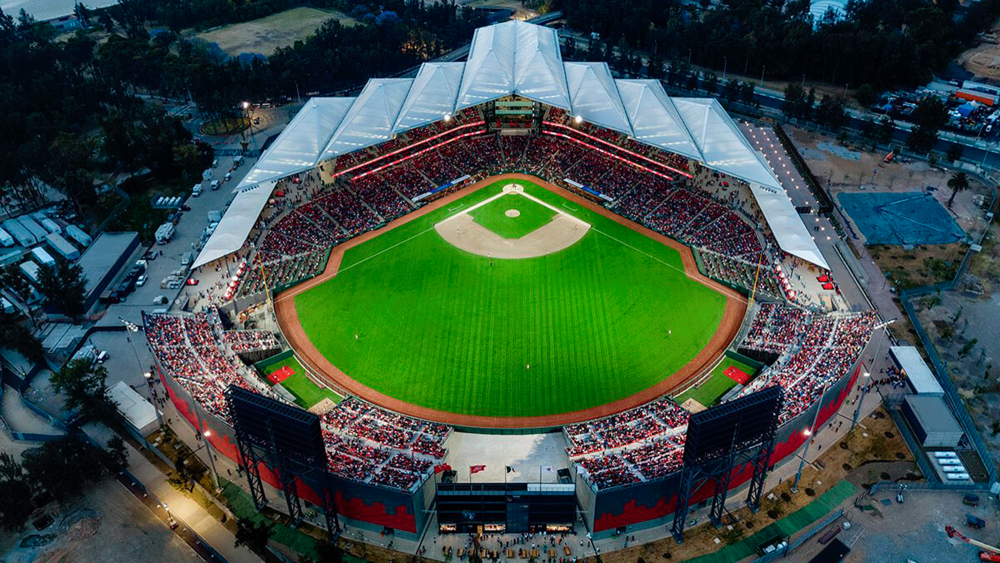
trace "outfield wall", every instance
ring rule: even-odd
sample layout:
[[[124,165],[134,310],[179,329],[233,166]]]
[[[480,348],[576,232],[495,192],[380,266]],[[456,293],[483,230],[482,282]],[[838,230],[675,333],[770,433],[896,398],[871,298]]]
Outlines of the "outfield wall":
[[[425,525],[434,490],[433,478],[428,479],[414,494],[356,482],[330,474],[329,478],[334,493],[338,516],[350,525],[380,532],[386,527],[391,528],[401,537],[416,540]],[[227,423],[206,410],[177,382],[156,365],[156,372],[174,405],[187,422],[204,434],[206,430],[211,430],[211,435],[206,438],[217,452],[242,465],[233,428]],[[262,461],[259,466],[261,478],[276,489],[280,489],[280,481],[275,470]],[[314,505],[320,506],[320,495],[302,482],[298,482],[298,493],[302,499]],[[279,510],[283,509],[285,501],[273,493],[268,500]]]
[[[626,533],[654,526],[671,524],[677,502],[680,472],[676,472],[661,479],[644,483],[596,491],[582,479],[577,479],[577,496],[588,527],[592,530],[595,538],[609,537],[618,527],[624,527]],[[821,398],[798,416],[779,427],[776,438],[775,449],[770,462],[771,466],[793,459],[796,450],[804,444],[806,439],[805,431],[811,426],[816,415],[816,429],[820,428],[837,413],[850,393],[860,372],[860,363],[857,364],[828,389]],[[734,469],[731,479],[730,501],[738,499],[731,491],[746,483],[752,475],[752,468],[747,464]],[[711,487],[704,487],[692,497],[691,507],[711,497]]]

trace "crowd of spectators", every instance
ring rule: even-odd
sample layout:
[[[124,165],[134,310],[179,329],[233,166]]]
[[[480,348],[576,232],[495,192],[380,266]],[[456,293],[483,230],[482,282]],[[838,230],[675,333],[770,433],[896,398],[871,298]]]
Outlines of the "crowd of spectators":
[[[255,352],[260,352],[270,350],[274,350],[280,347],[279,342],[272,332],[263,330],[236,330],[224,332],[224,340],[234,352],[238,353]]]
[[[564,427],[570,445],[567,449],[568,456],[573,457],[610,450],[632,444],[687,425],[688,412],[668,398],[662,398],[645,405],[609,417],[579,424]]]
[[[157,313],[144,315],[144,326],[147,339],[162,369],[188,391],[190,395],[208,411],[228,421],[224,392],[231,385],[264,394],[270,395],[268,386],[240,362],[234,354],[219,345],[224,339],[224,331],[217,309],[209,308],[206,312],[185,314],[161,314]]]
[[[429,476],[433,466],[448,455],[444,443],[450,434],[451,427],[407,417],[349,397],[321,416],[331,472],[352,480],[409,490]]]
[[[743,347],[779,353],[778,361],[745,387],[737,396],[743,396],[773,385],[784,388],[784,402],[778,418],[781,425],[801,414],[854,365],[871,336],[878,318],[874,311],[822,316],[784,305],[764,303],[757,312]],[[681,468],[688,418],[688,412],[669,399],[664,399],[600,420],[564,427],[568,445],[567,452],[572,461],[580,466],[586,481],[598,489],[628,485],[667,475]],[[902,380],[897,374],[888,374],[887,381],[897,385]]]
[[[761,302],[746,336],[740,346],[746,349],[781,354],[800,338],[811,321],[812,313],[800,308],[772,302]]]

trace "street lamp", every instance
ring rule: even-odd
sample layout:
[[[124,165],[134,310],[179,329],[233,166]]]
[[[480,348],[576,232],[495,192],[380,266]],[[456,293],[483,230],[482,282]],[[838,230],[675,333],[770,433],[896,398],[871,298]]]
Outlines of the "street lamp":
[[[215,477],[216,491],[217,492],[221,491],[221,482],[218,473],[214,464],[214,457],[209,438],[211,435],[211,430],[206,429],[204,432],[204,441],[209,458],[210,464]]]
[[[156,414],[159,426],[162,427],[163,423],[162,416],[153,398],[155,393],[152,387],[152,372],[144,372],[143,376],[146,382],[150,402],[154,405],[154,411]]]
[[[137,325],[119,316],[119,321],[126,327],[126,336],[139,367],[141,369],[142,363],[139,357],[133,340],[130,334],[140,332],[141,328]],[[146,382],[148,393],[148,398],[154,408],[157,418],[159,426],[163,426],[162,416],[153,398],[155,394],[152,387],[152,376],[151,372],[144,372],[143,375]]]
[[[797,493],[800,480],[806,462],[806,458],[811,441],[811,436],[815,433],[815,429],[819,415],[822,409],[822,395],[816,405],[816,412],[811,426],[805,429],[803,433],[806,439],[803,446],[803,450],[800,457],[800,463],[795,476],[793,485],[791,488],[791,493]]]
[[[866,384],[862,386],[862,393],[859,399],[857,407],[855,410],[850,430],[854,429],[856,425],[862,408],[863,402],[868,390],[867,378],[871,376],[867,369],[863,374],[866,379]],[[880,330],[879,341],[873,354],[871,362],[871,369],[874,370],[875,366],[886,331],[886,327],[895,320],[891,320],[878,326],[876,329]]]

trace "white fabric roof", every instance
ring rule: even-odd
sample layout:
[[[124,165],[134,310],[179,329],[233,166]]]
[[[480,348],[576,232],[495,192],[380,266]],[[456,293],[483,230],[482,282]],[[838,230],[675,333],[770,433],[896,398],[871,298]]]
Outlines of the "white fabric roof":
[[[635,139],[699,161],[704,161],[699,148],[682,118],[659,82],[655,80],[619,80],[615,81],[631,123]]]
[[[755,150],[715,98],[672,98],[675,106],[703,155],[701,160],[708,168],[723,172],[751,183],[756,183],[775,192],[784,190],[761,153]]]
[[[517,36],[515,27],[507,23],[478,28],[474,33],[457,100],[456,111],[502,97],[513,93],[515,86],[514,58]]]
[[[196,268],[236,251],[242,247],[276,186],[278,180],[270,180],[250,187],[238,192],[220,222],[193,264],[191,268]]]
[[[392,128],[393,135],[441,120],[453,112],[465,64],[459,63],[429,63],[422,65],[407,94]]]
[[[916,347],[910,346],[891,346],[890,351],[902,370],[906,372],[908,382],[913,388],[917,394],[943,395],[944,391],[937,379],[921,356]]]
[[[755,183],[749,183],[750,188],[757,202],[781,249],[788,253],[828,270],[829,266],[808,230],[796,211],[790,199],[784,190],[777,192],[766,189]]]
[[[395,121],[414,79],[371,79],[354,102],[332,136],[330,141],[321,155],[320,160],[325,160],[386,141],[390,138]]]
[[[511,21],[500,25],[512,26],[518,34],[515,51],[515,79],[514,92],[529,99],[568,110],[571,108],[567,79],[561,56],[556,29],[529,24],[519,21]]]
[[[589,122],[633,136],[633,130],[614,79],[606,63],[583,62],[566,62],[564,65],[569,89],[573,114]]]
[[[260,158],[251,170],[239,184],[238,189],[265,181],[283,177],[313,168],[317,160],[330,140],[331,136],[353,103],[355,98],[313,98],[306,102],[281,135]]]
[[[825,268],[829,268],[766,160],[751,145],[716,99],[670,98],[657,80],[614,80],[605,64],[562,62],[556,30],[519,21],[512,21],[476,29],[467,63],[424,63],[414,79],[371,79],[357,98],[315,98],[309,101],[238,186],[238,191],[270,181],[270,186],[239,194],[196,262],[196,267],[239,249],[271,192],[274,180],[317,166],[320,162],[385,141],[406,130],[436,121],[465,108],[514,94],[563,109],[592,123],[630,135],[639,141],[694,159],[707,167],[748,182],[782,249]]]

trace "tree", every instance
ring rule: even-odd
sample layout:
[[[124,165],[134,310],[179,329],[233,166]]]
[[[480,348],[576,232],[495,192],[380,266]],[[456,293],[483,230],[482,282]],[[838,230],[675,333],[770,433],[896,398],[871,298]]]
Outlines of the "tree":
[[[856,100],[862,107],[867,108],[874,104],[877,99],[876,93],[873,87],[869,84],[862,84],[855,92],[854,96]]]
[[[911,119],[916,123],[907,140],[907,146],[915,152],[923,154],[929,152],[937,142],[939,130],[947,123],[948,113],[945,104],[935,96],[926,96],[911,114]]]
[[[31,487],[22,466],[12,455],[5,452],[0,452],[0,488],[3,492],[0,496],[0,527],[7,531],[20,531],[30,516],[33,510],[33,504],[29,501],[32,497]]]
[[[950,209],[955,198],[958,193],[969,189],[970,185],[966,172],[957,172],[948,180],[947,185],[952,191],[947,204]]]
[[[45,266],[39,269],[39,284],[50,303],[75,320],[85,313],[86,278],[81,267],[64,260],[59,260],[55,266]]]
[[[119,414],[116,405],[109,396],[106,384],[107,372],[104,367],[90,359],[72,360],[51,375],[50,381],[54,390],[58,393],[65,395],[65,409],[69,411],[79,410],[84,416],[114,426],[118,426]]]
[[[256,522],[248,518],[239,518],[237,521],[237,530],[235,536],[234,547],[241,547],[245,546],[255,553],[264,553],[266,550],[275,525],[274,523]]]
[[[342,563],[343,559],[344,551],[334,543],[327,540],[321,540],[316,542],[314,549],[315,557],[309,556],[302,556],[299,563]]]
[[[824,95],[816,111],[815,120],[820,124],[828,127],[836,131],[840,129],[846,121],[845,108],[845,104],[843,99],[834,97],[829,95]]]
[[[40,489],[48,492],[57,500],[62,502],[80,495],[84,491],[85,485],[98,481],[105,473],[104,464],[107,460],[105,452],[73,437],[66,437],[59,440],[45,443],[39,448],[28,450],[24,455],[23,466],[27,474],[29,482],[34,483]]]
[[[41,342],[32,332],[28,326],[28,319],[20,313],[10,313],[0,310],[0,341],[5,346],[12,349],[34,362],[41,362],[44,358],[44,353]],[[0,284],[4,281],[0,277]]]
[[[947,152],[946,155],[947,160],[951,163],[953,163],[961,159],[964,151],[964,147],[959,143],[952,143]]]
[[[106,445],[110,460],[114,464],[123,468],[128,468],[129,464],[128,457],[128,453],[124,441],[120,435],[116,433],[108,441]]]

